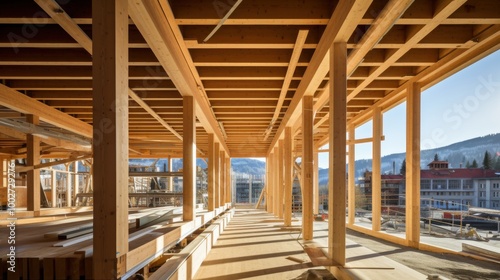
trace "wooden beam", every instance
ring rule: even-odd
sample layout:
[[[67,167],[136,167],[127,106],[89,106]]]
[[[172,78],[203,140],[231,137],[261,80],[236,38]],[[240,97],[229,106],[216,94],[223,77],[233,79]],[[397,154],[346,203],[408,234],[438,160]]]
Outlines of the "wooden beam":
[[[195,114],[196,102],[192,96],[183,96],[183,117],[184,115],[183,124],[183,167],[183,221],[191,221],[195,219],[196,185],[196,118]]]
[[[40,197],[41,192],[40,191],[40,169],[33,169],[27,171],[27,211],[34,211],[34,215],[37,216],[40,214],[40,208],[41,204]],[[27,164],[32,166],[36,165],[40,163],[40,138],[31,134],[27,134]],[[30,115],[26,116],[28,122],[34,125],[39,125],[39,120],[38,116]]]
[[[373,112],[372,133],[374,141],[372,143],[372,178],[371,182],[372,188],[372,230],[376,231],[380,231],[381,225],[381,142],[380,140],[382,132],[382,120],[381,111],[379,107],[375,107]]]
[[[370,76],[365,79],[348,95],[347,100],[348,102],[354,98],[359,93],[366,88],[379,76],[394,63],[417,44],[430,33],[447,18],[467,1],[465,0],[445,0],[436,2],[435,13],[434,17],[424,26],[409,26],[406,36],[406,40],[403,45],[398,46],[397,48],[387,53],[386,58],[383,64],[370,73]]]
[[[414,1],[415,0],[390,0],[384,7],[368,30],[363,36],[359,42],[357,42],[356,47],[349,53],[347,67],[347,76],[349,77],[355,71],[359,64],[363,61],[365,56],[394,25],[394,24],[403,14]]]
[[[329,108],[329,112],[331,116],[329,126],[330,126],[329,135],[330,162],[329,175],[329,192],[328,197],[329,205],[328,209],[329,213],[329,234],[328,257],[341,266],[345,266],[345,253],[346,219],[345,215],[346,201],[346,123],[346,105],[347,87],[346,83],[347,77],[346,69],[347,61],[347,53],[346,42],[342,43],[334,43],[330,52],[330,80],[332,81],[330,93],[330,99],[333,104]]]
[[[421,97],[420,86],[416,83],[410,83],[407,89],[406,130],[406,206],[406,237],[407,245],[414,248],[419,248],[420,238],[420,139]]]
[[[40,120],[75,133],[92,139],[92,126],[58,110],[38,101],[34,100],[31,98],[0,83],[0,105],[4,106],[24,114],[32,114],[38,116]]]
[[[177,25],[172,11],[168,2],[157,1],[129,0],[130,6],[129,13],[131,18],[159,61],[182,96],[194,96],[196,103],[196,115],[207,132],[214,133],[215,138],[222,146],[225,151],[230,154],[212,110],[202,83],[187,49],[184,42],[183,37]]]
[[[302,79],[291,102],[276,134],[278,137],[274,137],[270,147],[275,145],[283,131],[285,126],[289,123],[294,124],[299,117],[301,110],[303,95],[310,95],[314,94],[329,71],[328,57],[328,53],[333,42],[340,41],[347,41],[369,7],[372,1],[370,0],[350,0],[348,1],[340,1],[335,9],[319,42]]]
[[[302,51],[303,45],[304,45],[309,31],[307,30],[299,30],[298,34],[292,54],[283,83],[279,96],[277,105],[275,110],[269,127],[264,137],[264,140],[267,140],[268,137],[273,128],[275,122],[276,122],[279,115],[285,98],[289,89],[290,83],[294,74]]]
[[[93,147],[94,154],[93,169],[93,192],[94,208],[93,231],[94,237],[93,274],[94,278],[119,278],[126,272],[128,247],[128,192],[126,187],[128,183],[128,53],[128,9],[126,0],[110,1],[93,0],[92,5],[93,25],[92,23],[93,45]]]
[[[57,165],[74,162],[77,161],[92,158],[92,155],[84,155],[82,156],[74,157],[66,159],[54,161],[46,162],[47,163],[36,164],[33,166],[29,166],[16,168],[17,173],[18,172],[26,172],[30,170],[33,170],[45,168]]]
[[[55,0],[35,0],[36,3],[56,22],[82,46],[86,50],[92,55],[92,41],[85,32],[83,32],[76,22],[65,12]]]
[[[313,142],[313,97],[309,95],[303,96],[302,117],[302,161],[301,165],[302,177],[302,222],[303,240],[313,240],[313,155],[314,151]]]

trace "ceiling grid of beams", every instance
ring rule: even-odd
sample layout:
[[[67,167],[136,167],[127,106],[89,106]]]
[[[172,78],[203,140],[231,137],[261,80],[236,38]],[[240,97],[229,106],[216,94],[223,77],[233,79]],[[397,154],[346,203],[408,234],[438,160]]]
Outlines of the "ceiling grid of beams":
[[[500,0],[341,0],[289,1],[267,0],[242,1],[231,13],[216,32],[205,42],[206,37],[231,9],[230,1],[219,1],[225,5],[214,5],[214,0],[164,1],[130,0],[129,41],[129,140],[132,157],[174,157],[182,155],[182,96],[193,95],[197,101],[197,140],[199,157],[207,152],[208,133],[213,133],[217,142],[233,157],[265,157],[282,136],[285,126],[291,126],[296,140],[301,139],[301,100],[304,95],[314,96],[314,141],[316,149],[328,141],[329,89],[327,56],[330,45],[337,41],[346,41],[348,49],[347,112],[348,123],[357,126],[369,120],[374,106],[387,110],[403,101],[407,82],[420,83],[424,89],[500,48]],[[23,120],[25,114],[40,115],[41,127],[63,134],[91,138],[92,112],[92,42],[90,1],[19,0],[0,3],[0,119]],[[25,155],[26,133],[4,125],[0,127],[0,156],[21,157]],[[89,152],[87,147],[65,140],[49,138],[44,141],[43,157],[72,157],[79,153]],[[297,140],[293,153],[300,155],[302,147]]]

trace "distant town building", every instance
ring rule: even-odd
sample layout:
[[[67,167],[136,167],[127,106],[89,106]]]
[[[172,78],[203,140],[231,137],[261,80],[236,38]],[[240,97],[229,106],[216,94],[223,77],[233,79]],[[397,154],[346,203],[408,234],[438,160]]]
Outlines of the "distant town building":
[[[235,191],[235,195],[234,199],[235,203],[257,203],[258,200],[264,186],[264,176],[260,175],[238,174],[234,173],[232,176],[233,188]]]
[[[500,171],[488,170],[481,168],[449,168],[448,161],[433,161],[428,165],[429,169],[422,169],[420,174],[421,180],[420,188],[421,194],[421,206],[450,210],[454,210],[467,209],[467,207],[478,207],[494,209],[500,209]],[[381,175],[382,185],[381,189],[382,197],[382,206],[405,205],[405,180],[404,175]],[[367,171],[360,183],[360,188],[367,197],[371,197],[371,184],[372,180],[371,176],[371,172]]]

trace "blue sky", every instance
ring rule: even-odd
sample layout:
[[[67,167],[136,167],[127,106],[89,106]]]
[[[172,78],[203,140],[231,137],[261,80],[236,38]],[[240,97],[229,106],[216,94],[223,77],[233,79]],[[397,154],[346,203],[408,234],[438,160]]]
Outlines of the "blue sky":
[[[500,50],[499,50],[462,70],[422,92],[421,99],[421,149],[430,149],[444,146],[476,137],[500,132]],[[406,118],[406,103],[403,103],[383,113],[383,133],[385,139],[382,143],[382,156],[397,153],[405,152]],[[371,143],[356,144],[356,159],[368,159],[372,157]],[[372,137],[372,122],[370,121],[356,129],[356,138]],[[320,168],[328,168],[328,153],[320,153],[319,164]]]
[[[476,137],[500,132],[500,50],[475,63],[422,92],[421,99],[421,149],[430,149],[444,146]],[[383,114],[383,127],[385,139],[382,143],[382,156],[405,151],[406,111],[406,103],[403,103]],[[371,144],[356,144],[356,159],[368,159],[372,157]],[[370,121],[356,129],[356,138],[372,137],[372,122]],[[320,168],[327,168],[329,163],[325,152],[320,159]]]

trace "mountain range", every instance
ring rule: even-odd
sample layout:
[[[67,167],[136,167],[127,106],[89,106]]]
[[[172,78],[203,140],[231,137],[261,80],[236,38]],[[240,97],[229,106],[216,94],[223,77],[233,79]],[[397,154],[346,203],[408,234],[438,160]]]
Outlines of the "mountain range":
[[[498,158],[497,153],[500,152],[500,133],[470,139],[443,147],[421,151],[421,168],[425,169],[437,153],[439,159],[448,161],[450,167],[454,168],[465,167],[467,162],[472,163],[475,159],[481,167],[485,151],[488,151],[494,159]],[[265,162],[259,160],[246,158],[233,158],[231,161],[232,168],[234,173],[265,176]],[[399,174],[402,163],[405,158],[405,153],[397,153],[388,155],[382,157],[381,162],[381,170],[383,174]],[[355,162],[356,177],[361,177],[366,170],[371,170],[372,163],[372,159],[360,159]],[[153,159],[130,159],[129,164],[134,165],[149,166],[156,161]],[[328,169],[319,169],[319,181],[320,185],[326,185],[328,182]],[[167,159],[161,159],[156,162],[156,167],[163,171],[168,165]],[[176,171],[182,168],[182,159],[173,159],[173,170]],[[208,167],[206,163],[203,159],[197,159],[196,165],[204,169]]]

